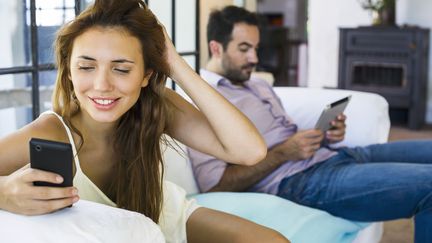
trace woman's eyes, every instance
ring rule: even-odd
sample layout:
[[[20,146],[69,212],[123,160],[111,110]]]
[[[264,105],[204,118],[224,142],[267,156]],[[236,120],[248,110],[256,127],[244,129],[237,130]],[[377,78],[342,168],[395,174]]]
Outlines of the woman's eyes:
[[[81,70],[87,71],[95,69],[93,68],[95,67],[87,66],[79,66],[78,69]]]
[[[113,68],[113,70],[122,74],[127,74],[131,71],[129,69],[115,68]],[[80,70],[87,71],[91,71],[95,69],[95,67],[91,66],[79,66],[78,69]]]
[[[126,69],[114,68],[114,70],[119,72],[122,73],[126,74],[130,72],[130,70]]]

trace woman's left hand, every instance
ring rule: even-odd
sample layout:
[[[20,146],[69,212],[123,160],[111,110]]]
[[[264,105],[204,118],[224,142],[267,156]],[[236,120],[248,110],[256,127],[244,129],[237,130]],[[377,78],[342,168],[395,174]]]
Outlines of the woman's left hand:
[[[166,30],[166,29],[163,24],[159,22],[159,24],[162,28],[165,37],[166,55],[166,60],[169,66],[170,70],[170,72],[169,77],[176,81],[178,81],[176,73],[177,73],[177,68],[180,67],[185,64],[186,64],[187,68],[188,66],[184,60],[178,53],[175,48],[175,47]]]
[[[346,123],[345,125],[346,115],[342,114],[338,115],[336,119],[335,120],[331,122],[332,128],[326,132],[326,139],[327,139],[329,143],[337,143],[343,141],[346,131]]]

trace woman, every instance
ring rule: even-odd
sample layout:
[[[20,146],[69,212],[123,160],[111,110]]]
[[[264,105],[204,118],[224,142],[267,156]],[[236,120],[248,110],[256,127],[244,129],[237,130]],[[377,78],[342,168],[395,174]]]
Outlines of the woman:
[[[257,162],[265,156],[266,146],[253,125],[239,112],[201,79],[176,52],[156,18],[141,0],[113,1],[96,0],[94,4],[60,30],[55,43],[58,72],[53,99],[54,111],[45,113],[22,129],[0,140],[0,208],[15,213],[29,215],[46,214],[68,206],[81,198],[140,212],[159,224],[168,242],[182,242],[186,240],[193,242],[288,242],[276,232],[231,215],[199,207],[192,201],[187,201],[182,190],[170,183],[162,181],[163,171],[161,145],[166,134],[189,146],[233,163],[249,165]],[[33,137],[71,143],[75,151],[74,188],[34,187],[32,181],[59,183],[63,179],[56,174],[29,168],[28,140]],[[168,75],[194,100],[200,112],[171,90],[165,88],[165,81]]]

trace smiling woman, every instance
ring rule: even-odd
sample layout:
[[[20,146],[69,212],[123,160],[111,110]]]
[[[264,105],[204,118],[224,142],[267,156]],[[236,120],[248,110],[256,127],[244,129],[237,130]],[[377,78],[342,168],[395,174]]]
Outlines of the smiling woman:
[[[50,99],[52,92],[52,86],[55,82],[56,74],[52,44],[56,35],[55,34],[62,25],[70,21],[95,0],[67,0],[59,1],[33,0],[22,1],[2,2],[0,10],[0,20],[8,24],[3,26],[0,35],[0,51],[1,55],[0,64],[0,116],[4,118],[0,127],[0,137],[22,127],[38,117],[41,112],[52,109]],[[176,44],[176,48],[179,52],[195,70],[199,70],[199,63],[195,61],[199,58],[198,43],[198,38],[195,34],[199,20],[199,0],[147,0],[143,2],[149,3],[152,11],[158,15],[159,20],[167,26],[167,30],[171,33]],[[167,86],[175,88],[175,84],[168,79]]]
[[[46,214],[63,208],[81,199],[85,199],[142,213],[160,225],[167,242],[271,242],[288,242],[280,233],[225,213],[199,207],[194,201],[187,201],[184,191],[171,183],[163,181],[161,146],[165,141],[165,136],[170,136],[183,143],[198,150],[236,164],[251,165],[262,159],[266,153],[265,143],[249,120],[198,76],[179,55],[156,18],[141,0],[97,0],[94,4],[60,30],[55,43],[58,70],[53,99],[53,109],[20,130],[0,140],[0,208],[15,213],[30,215]],[[62,180],[57,174],[29,168],[28,140],[33,137],[71,143],[75,158],[74,186],[65,188],[35,187],[33,181],[57,183]],[[167,76],[173,79],[196,103],[198,110],[174,92],[164,87]],[[255,232],[250,235],[243,232]]]
[[[119,27],[112,27],[108,28],[100,27],[95,27],[88,30],[83,34],[76,38],[72,52],[71,59],[71,77],[77,100],[81,109],[90,115],[95,120],[101,122],[115,122],[131,107],[136,103],[139,97],[141,89],[148,85],[148,81],[152,73],[152,70],[144,70],[143,58],[140,41],[135,37],[128,34],[126,29]],[[112,50],[110,53],[104,50]]]

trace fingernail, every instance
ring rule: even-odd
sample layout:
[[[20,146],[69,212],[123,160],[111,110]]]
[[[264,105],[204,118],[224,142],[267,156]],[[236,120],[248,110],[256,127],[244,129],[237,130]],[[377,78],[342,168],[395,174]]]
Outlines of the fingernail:
[[[72,195],[75,195],[73,196],[78,195],[78,193],[77,189],[73,189],[72,191]]]
[[[78,201],[79,199],[79,197],[74,197],[73,201],[74,203]]]
[[[56,181],[60,183],[63,182],[63,178],[60,176],[56,176]]]

